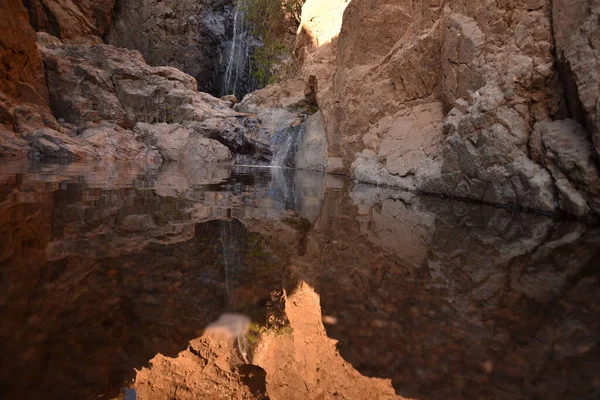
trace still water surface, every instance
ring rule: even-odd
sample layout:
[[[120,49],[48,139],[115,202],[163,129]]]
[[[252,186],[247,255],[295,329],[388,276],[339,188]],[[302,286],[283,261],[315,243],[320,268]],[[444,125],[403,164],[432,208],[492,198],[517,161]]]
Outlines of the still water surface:
[[[473,204],[429,198],[350,182],[340,177],[280,169],[209,167],[13,163],[0,166],[0,399],[191,398],[351,399],[410,397],[424,399],[600,399],[600,228]]]

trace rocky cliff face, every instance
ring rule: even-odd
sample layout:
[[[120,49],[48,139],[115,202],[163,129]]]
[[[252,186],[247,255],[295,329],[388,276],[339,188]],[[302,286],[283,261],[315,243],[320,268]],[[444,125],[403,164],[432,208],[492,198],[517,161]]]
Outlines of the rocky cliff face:
[[[146,161],[232,162],[232,151],[240,155],[270,157],[267,149],[252,138],[259,127],[255,118],[232,111],[229,104],[197,90],[197,84],[194,78],[172,67],[149,67],[138,52],[101,44],[67,44],[45,33],[38,33],[38,48],[30,50],[32,60],[10,56],[12,62],[22,62],[21,75],[10,76],[7,80],[7,94],[5,118],[7,128],[2,131],[7,140],[2,143],[3,152],[41,158],[86,159],[134,159]],[[35,96],[34,84],[42,95]],[[43,58],[44,67],[38,62],[40,54]],[[28,73],[34,65],[38,68]],[[43,98],[49,94],[49,101]]]
[[[235,110],[258,115],[252,118],[226,109],[228,104],[196,92],[195,85],[206,91],[221,94],[227,69],[247,64],[229,62],[237,12],[232,1],[197,1],[172,2],[146,0],[90,1],[26,0],[32,27],[59,37],[59,42],[42,35],[43,69],[21,4],[15,1],[2,15],[10,32],[3,37],[6,68],[2,80],[2,155],[101,157],[107,141],[81,136],[90,123],[104,121],[105,137],[119,138],[112,147],[127,146],[125,152],[108,151],[129,158],[143,149],[143,158],[156,158],[154,150],[157,134],[142,134],[136,123],[180,124],[159,132],[186,132],[178,142],[183,149],[196,146],[186,138],[196,135],[220,141],[246,162],[253,152],[263,161],[293,144],[284,165],[346,173],[361,181],[548,212],[560,210],[580,216],[600,213],[598,106],[600,74],[598,4],[597,0],[560,1],[539,0],[494,2],[425,0],[345,1],[306,1],[295,52],[302,65],[298,76],[250,95]],[[140,54],[99,44],[101,35],[109,43],[138,50],[152,66],[176,66],[196,79],[171,69],[147,67]],[[188,159],[184,150],[162,143],[162,149],[171,148],[168,158]],[[241,82],[240,94],[251,87]]]
[[[119,0],[117,4],[113,21],[105,37],[106,42],[115,46],[138,50],[149,64],[155,66],[169,65],[195,77],[201,91],[220,96],[234,93],[241,98],[254,88],[247,64],[240,67],[239,76],[234,77],[240,81],[235,90],[224,83],[230,52],[236,35],[249,33],[241,28],[244,23],[243,14],[236,9],[236,2],[231,0],[196,0],[174,1],[148,0]],[[241,57],[248,59],[245,49]]]
[[[52,118],[48,106],[48,95],[41,56],[37,49],[35,31],[29,26],[27,12],[19,0],[8,0],[0,2],[0,157],[25,156],[27,143],[13,132],[14,124],[18,122],[23,114],[27,114],[33,110],[40,110],[44,115],[46,119]]]
[[[596,151],[600,155],[600,38],[600,25],[599,21],[600,7],[600,2],[596,0],[576,1],[554,0],[552,4],[553,25],[556,49],[557,63],[562,76],[568,103],[573,117],[582,123],[593,134]]]
[[[106,32],[110,25],[116,0],[23,0],[23,4],[27,7],[32,27],[37,31],[46,32],[65,41],[74,42],[102,42],[101,38]]]
[[[358,180],[408,189],[546,211],[563,210],[580,216],[599,212],[597,154],[592,149],[592,137],[597,136],[598,68],[596,49],[598,4],[588,1],[569,2],[534,0],[525,2],[427,1],[386,0],[377,2],[355,0],[350,3],[331,1],[344,13],[339,36],[328,34],[333,40],[319,42],[320,29],[307,23],[299,40],[299,54],[312,54],[304,60],[303,76],[317,76],[319,89],[317,100],[325,120],[328,146],[329,170],[339,169],[339,158],[345,171]],[[309,1],[304,8],[308,13],[315,6]],[[569,118],[580,121],[585,129]]]

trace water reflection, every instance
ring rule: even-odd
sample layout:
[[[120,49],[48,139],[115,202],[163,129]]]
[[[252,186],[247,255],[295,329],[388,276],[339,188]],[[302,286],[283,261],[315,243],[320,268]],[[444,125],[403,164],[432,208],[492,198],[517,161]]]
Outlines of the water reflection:
[[[571,221],[562,221],[459,202],[443,201],[365,185],[354,185],[341,178],[279,169],[74,164],[60,165],[19,163],[0,165],[0,391],[2,398],[110,398],[135,392],[138,398],[392,398],[399,396],[432,399],[596,398],[600,396],[600,230]],[[234,320],[236,334],[215,336],[215,331],[231,328]]]

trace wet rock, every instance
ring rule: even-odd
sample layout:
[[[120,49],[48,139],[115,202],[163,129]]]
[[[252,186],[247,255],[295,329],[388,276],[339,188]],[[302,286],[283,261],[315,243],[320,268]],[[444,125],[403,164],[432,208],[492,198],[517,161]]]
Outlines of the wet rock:
[[[296,157],[295,164],[296,168],[317,171],[325,171],[327,165],[328,155],[326,135],[325,127],[322,113],[318,112],[306,118],[306,124]]]

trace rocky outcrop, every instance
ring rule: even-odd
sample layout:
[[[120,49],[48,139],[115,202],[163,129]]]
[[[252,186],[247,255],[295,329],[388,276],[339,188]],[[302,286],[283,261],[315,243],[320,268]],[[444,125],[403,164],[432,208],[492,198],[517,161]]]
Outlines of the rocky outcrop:
[[[531,151],[535,161],[549,170],[557,190],[560,208],[576,216],[583,216],[592,211],[600,215],[600,179],[598,175],[593,151],[590,146],[588,133],[575,121],[569,119],[558,121],[544,121],[536,124],[531,141]]]
[[[41,56],[37,50],[35,33],[28,23],[28,13],[19,0],[8,0],[0,2],[0,145],[0,153],[2,157],[24,155],[25,142],[13,133],[14,126],[25,113],[39,111],[47,116],[50,112],[48,105],[48,95]]]
[[[150,146],[157,148],[165,161],[177,161],[195,164],[210,163],[228,162],[232,161],[232,153],[227,147],[215,140],[209,139],[192,130],[176,124],[150,124],[139,122],[134,128],[134,130],[144,142]]]
[[[102,43],[101,38],[109,28],[111,22],[116,0],[23,0],[23,4],[28,8],[31,25],[37,31],[46,32],[66,42],[81,43],[85,42]]]
[[[598,67],[593,43],[596,37],[598,4],[582,1],[572,8],[566,3],[538,0],[523,2],[484,3],[466,0],[456,2],[388,0],[376,3],[357,0],[350,3],[332,1],[320,6],[307,2],[297,49],[303,64],[301,73],[305,81],[311,74],[317,77],[319,90],[316,99],[325,121],[330,170],[341,170],[358,180],[419,191],[551,212],[560,210],[581,215],[597,212],[597,192],[570,172],[563,172],[560,179],[549,164],[536,155],[539,142],[534,126],[548,120],[563,120],[570,117],[583,122],[590,132],[595,132]],[[561,130],[561,140],[583,151],[590,140],[576,128]],[[319,24],[319,15],[309,15],[311,10],[328,8],[332,29],[339,26],[336,11],[345,10],[339,36]],[[588,183],[598,179],[596,156],[584,151],[581,155]],[[555,43],[562,75],[555,70]],[[572,104],[586,104],[584,113],[577,111]],[[563,81],[567,90],[569,108],[563,98]],[[556,126],[573,127],[573,122],[566,121]],[[319,35],[326,35],[327,40],[319,40]],[[571,191],[567,202],[564,192]]]
[[[542,1],[538,7],[514,3],[508,20],[505,7],[464,1],[445,5],[441,2],[383,2],[369,21],[362,21],[368,3],[358,1],[350,4],[346,10],[340,40],[335,90],[340,106],[323,114],[337,132],[346,132],[339,138],[343,157],[352,174],[363,179],[385,183],[380,174],[370,178],[360,158],[355,162],[356,154],[366,149],[374,153],[380,166],[378,171],[393,177],[390,183],[408,189],[472,198],[492,203],[513,204],[548,211],[556,209],[550,174],[527,157],[527,145],[533,122],[556,111],[549,88],[553,81],[549,11]],[[399,21],[384,39],[373,46],[374,37],[381,34],[375,26],[392,17]],[[363,43],[363,47],[354,47],[357,42]],[[525,41],[526,36],[536,43]]]
[[[173,1],[151,0],[120,0],[117,4],[113,21],[105,37],[107,43],[120,47],[137,50],[141,53],[148,64],[155,66],[172,66],[196,78],[200,90],[218,96],[233,94],[224,92],[224,82],[235,30],[240,34],[240,27],[244,24],[242,12],[236,11],[236,2],[231,0],[195,0]],[[239,81],[235,92],[240,98],[254,88],[249,72],[249,56],[244,54],[246,64],[240,67],[242,71],[234,71],[235,79]],[[239,42],[234,45],[240,46]]]
[[[575,1],[555,0],[552,3],[552,12],[557,61],[563,82],[570,110],[574,118],[581,122],[593,134],[596,151],[600,157],[600,0],[579,0]]]
[[[67,44],[45,33],[38,33],[38,45],[43,59],[52,115],[47,108],[34,108],[26,103],[12,107],[12,128],[1,132],[3,138],[2,153],[18,153],[40,158],[93,159],[130,159],[160,161],[221,162],[232,161],[231,151],[256,159],[269,157],[268,149],[252,138],[261,129],[253,117],[233,111],[228,103],[198,91],[195,79],[173,67],[149,67],[137,51],[118,49],[109,45]],[[14,98],[14,102],[27,101],[26,98]]]
[[[40,34],[41,53],[43,54],[52,107],[56,117],[77,126],[102,120],[111,122],[129,130],[139,122],[152,123],[182,124],[193,130],[199,135],[220,141],[238,154],[249,154],[261,157],[268,155],[268,150],[252,139],[254,131],[260,129],[252,117],[232,111],[228,103],[198,91],[195,79],[173,67],[151,67],[146,64],[138,51],[119,49],[109,45],[80,46],[64,44]]]

